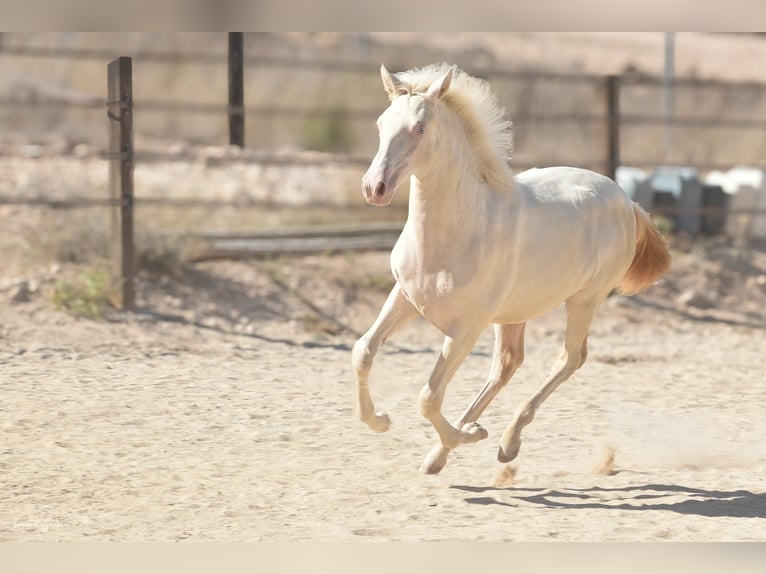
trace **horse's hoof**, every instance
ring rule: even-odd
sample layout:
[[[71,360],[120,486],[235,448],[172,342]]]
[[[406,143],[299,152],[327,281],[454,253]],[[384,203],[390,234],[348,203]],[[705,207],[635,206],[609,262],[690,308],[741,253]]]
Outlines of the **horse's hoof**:
[[[364,421],[369,427],[372,430],[379,433],[386,432],[390,427],[391,422],[389,416],[385,414],[376,412],[374,416],[371,419]]]
[[[472,443],[488,438],[488,431],[476,422],[469,422],[462,426],[461,432],[466,438],[465,443]]]
[[[506,463],[510,462],[516,458],[520,449],[520,445],[517,445],[515,448],[504,450],[501,445],[498,449],[497,460],[502,463]]]
[[[438,474],[443,469],[446,464],[450,449],[447,448],[440,444],[436,444],[429,452],[419,468],[419,471],[424,474]]]

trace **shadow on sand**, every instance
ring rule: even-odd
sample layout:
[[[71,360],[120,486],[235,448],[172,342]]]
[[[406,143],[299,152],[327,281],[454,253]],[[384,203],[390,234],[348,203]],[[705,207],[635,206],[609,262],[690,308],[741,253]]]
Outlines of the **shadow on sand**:
[[[167,295],[183,300],[185,309],[204,308],[204,321],[189,319],[175,310],[169,309],[162,305],[160,297],[155,297],[155,301],[138,307],[134,315],[143,320],[180,324],[252,340],[310,349],[329,349],[350,352],[353,344],[363,334],[330,312],[321,308],[302,293],[275,277],[271,279],[273,285],[258,292],[244,282],[216,275],[210,271],[189,266],[181,272],[177,280],[165,282],[162,286],[158,286],[156,281],[146,281],[157,294]],[[324,340],[310,341],[298,341],[285,337],[275,337],[256,332],[246,333],[235,329],[231,317],[245,316],[251,321],[290,321],[295,313],[296,305],[303,312],[307,312],[318,318],[330,327],[331,333]],[[385,351],[392,353],[417,354],[434,354],[437,350],[427,347],[415,347],[387,341]]]
[[[468,497],[464,499],[467,504],[506,506],[514,508],[531,504],[550,509],[577,509],[634,510],[638,511],[655,510],[665,510],[683,514],[690,514],[709,517],[766,518],[766,493],[754,493],[746,490],[722,491],[697,489],[676,485],[648,484],[648,485],[613,488],[592,487],[585,489],[570,489],[562,490],[518,488],[479,487],[456,485],[452,488],[475,494],[493,492],[497,496],[486,496]],[[669,497],[677,498],[681,495],[686,499],[681,501],[665,502],[660,501]]]

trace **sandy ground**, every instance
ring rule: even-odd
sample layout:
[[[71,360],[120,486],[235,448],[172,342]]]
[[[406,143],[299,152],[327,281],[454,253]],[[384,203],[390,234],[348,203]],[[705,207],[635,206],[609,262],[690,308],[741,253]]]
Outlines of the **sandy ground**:
[[[763,541],[766,534],[766,248],[749,251],[725,241],[675,246],[674,270],[663,283],[642,296],[607,300],[594,322],[587,365],[549,399],[525,433],[520,458],[509,467],[496,462],[497,442],[518,403],[540,384],[559,350],[563,327],[560,310],[529,324],[525,364],[480,420],[490,434],[488,440],[456,450],[440,476],[422,476],[417,469],[436,437],[418,411],[417,396],[440,348],[440,334],[423,322],[414,322],[388,343],[373,369],[373,395],[394,421],[388,434],[375,434],[356,419],[349,349],[359,332],[367,328],[384,300],[388,274],[386,253],[262,261],[198,263],[167,273],[141,272],[136,313],[107,312],[103,320],[81,319],[54,308],[51,299],[56,279],[82,270],[85,248],[101,253],[107,216],[88,211],[79,219],[42,220],[6,205],[0,214],[0,541],[62,540],[157,541],[501,540],[520,541],[578,540]],[[662,60],[661,35],[568,36],[450,37],[435,46],[483,47],[503,66],[518,52],[518,67],[555,54],[558,70],[660,72]],[[104,194],[105,170],[93,147],[71,149],[72,158],[41,165],[36,144],[18,158],[2,150],[0,193],[7,196],[63,197]],[[229,167],[224,175],[195,165],[136,167],[136,181],[142,192],[237,198],[254,190],[268,198],[275,173]],[[763,48],[761,39],[684,34],[677,37],[677,73],[727,79],[761,79],[761,59],[736,56]],[[490,363],[491,334],[487,331],[449,388],[445,408],[450,419],[457,418],[483,384]],[[344,189],[345,173],[326,170],[306,173],[327,189]],[[183,225],[212,225],[213,213]],[[391,44],[412,40],[406,34],[384,38]]]
[[[388,433],[376,435],[356,419],[349,355],[356,333],[366,329],[386,295],[387,254],[379,253],[243,262],[202,262],[171,275],[141,273],[137,313],[108,312],[103,320],[80,319],[53,308],[44,273],[29,295],[7,287],[0,291],[0,540],[221,541],[437,540],[730,541],[766,540],[766,376],[764,372],[766,250],[737,258],[731,245],[715,244],[702,257],[692,248],[676,254],[676,267],[665,282],[642,296],[608,299],[594,322],[588,363],[547,401],[525,433],[520,458],[509,466],[496,462],[497,442],[517,403],[538,386],[558,352],[564,320],[559,310],[528,325],[526,362],[480,420],[490,434],[488,440],[456,449],[440,476],[423,476],[416,470],[436,436],[417,410],[417,396],[439,349],[440,335],[424,322],[414,322],[389,342],[373,369],[373,395],[394,421]],[[457,418],[483,384],[490,362],[491,332],[487,330],[449,388],[445,405],[449,418]]]

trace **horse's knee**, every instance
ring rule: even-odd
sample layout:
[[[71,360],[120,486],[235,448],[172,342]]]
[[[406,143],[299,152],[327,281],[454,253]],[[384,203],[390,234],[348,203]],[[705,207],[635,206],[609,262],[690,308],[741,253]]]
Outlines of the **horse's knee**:
[[[504,365],[504,374],[509,377],[523,364],[524,360],[524,350],[519,350],[519,351],[509,356]]]
[[[502,384],[504,386],[513,374],[522,364],[524,360],[524,355],[523,350],[513,353],[506,349],[500,356],[500,371],[498,379]]]
[[[425,385],[421,391],[419,398],[420,414],[430,420],[434,413],[439,412],[441,407],[441,398],[434,393],[428,385]]]
[[[369,372],[372,364],[374,353],[370,348],[367,338],[364,336],[357,340],[352,349],[352,366],[359,377]]]

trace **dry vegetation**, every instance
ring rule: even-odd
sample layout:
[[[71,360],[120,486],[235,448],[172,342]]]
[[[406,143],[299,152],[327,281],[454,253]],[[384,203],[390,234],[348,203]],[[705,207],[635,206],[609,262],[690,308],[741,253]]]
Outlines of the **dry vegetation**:
[[[318,206],[302,209],[299,205],[270,204],[261,190],[275,186],[280,168],[234,163],[234,174],[230,162],[209,161],[224,154],[240,153],[225,149],[190,147],[186,153],[188,159],[179,158],[173,163],[147,163],[136,167],[135,178],[139,198],[136,213],[137,266],[145,273],[189,281],[188,272],[201,244],[193,237],[201,231],[246,231],[334,223],[356,223],[385,220],[403,221],[406,215],[406,190],[399,191],[393,206],[383,209],[365,206],[358,190],[358,167],[320,166],[282,168],[283,178],[296,193],[301,189],[306,197],[322,197]],[[109,258],[109,216],[106,207],[69,209],[0,205],[5,232],[0,239],[0,276],[6,285],[16,285],[28,278],[34,283],[55,285],[59,274],[70,287],[104,270]],[[692,313],[717,314],[739,313],[742,320],[762,320],[766,282],[763,246],[757,242],[721,237],[696,240],[681,236],[673,238],[674,271],[649,297],[659,305]],[[76,154],[59,154],[54,147],[39,146],[34,157],[25,156],[26,146],[5,146],[16,153],[0,158],[0,193],[6,197],[63,199],[74,196],[101,197],[106,186],[106,167],[103,161],[82,149]],[[352,268],[342,270],[331,289],[346,292],[370,291],[383,292],[391,285],[386,265],[368,276],[360,275]],[[221,207],[151,204],[141,199],[210,199],[214,197],[230,203]],[[239,187],[230,192],[221,187],[222,183],[238,182]],[[289,261],[283,265],[287,273],[295,262]],[[194,173],[193,177],[181,177],[181,173]],[[331,314],[343,311],[339,308],[327,311]],[[304,322],[311,327],[313,318]]]

